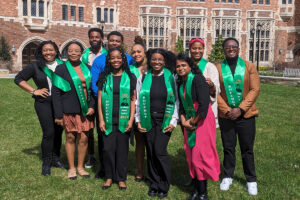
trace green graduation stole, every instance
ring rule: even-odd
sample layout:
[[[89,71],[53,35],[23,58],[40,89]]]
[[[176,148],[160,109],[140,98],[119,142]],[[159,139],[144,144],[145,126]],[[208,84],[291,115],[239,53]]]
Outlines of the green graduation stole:
[[[140,96],[140,110],[141,126],[147,130],[145,131],[150,131],[152,127],[151,123],[150,104],[150,90],[152,83],[152,71],[150,68],[147,73],[141,87]],[[162,129],[168,127],[174,112],[175,104],[175,97],[174,92],[175,88],[174,83],[174,79],[171,72],[166,68],[163,68],[164,72],[164,77],[165,83],[167,90],[167,98],[166,105],[163,122],[162,125]]]
[[[221,64],[221,69],[225,90],[227,96],[228,102],[228,103],[231,108],[235,108],[239,106],[240,102],[242,101],[243,95],[244,74],[245,72],[245,64],[244,60],[239,57],[237,63],[234,75],[234,77],[233,78],[232,73],[226,59],[225,58]]]
[[[119,130],[123,133],[124,133],[130,116],[130,79],[128,75],[124,70],[121,77],[120,86],[119,117]],[[103,88],[102,93],[102,107],[103,115],[105,123],[106,135],[110,134],[112,131],[112,123],[113,101],[113,76],[111,72],[107,77],[107,79],[105,85],[105,91]]]
[[[208,61],[202,57],[198,64],[198,66],[200,70],[202,73],[202,75],[204,71],[207,63],[208,63]]]
[[[91,90],[90,92],[91,80],[91,74],[89,68],[82,62],[80,63],[80,67],[85,79],[87,92],[87,99],[86,99],[83,87],[82,88],[82,83],[80,79],[72,65],[69,61],[68,59],[65,63],[69,73],[73,81],[76,91],[78,98],[80,103],[81,109],[83,116],[86,116],[86,114],[88,111],[88,103],[90,100]]]
[[[53,85],[65,92],[70,91],[71,89],[69,82],[63,79],[63,78],[56,74],[46,66],[43,66],[42,69],[47,76],[49,77],[52,82]],[[56,60],[58,64],[59,66],[59,64],[63,64],[63,61],[62,61],[58,59],[56,59]]]
[[[187,79],[185,89],[185,96],[183,95],[184,91],[184,86],[183,82],[180,86],[179,91],[182,104],[183,105],[186,117],[186,119],[190,119],[191,117],[195,116],[195,112],[193,104],[192,96],[191,91],[192,82],[194,78],[195,75],[191,72],[190,72]],[[196,142],[196,135],[195,131],[187,131],[188,140],[188,144],[190,148],[194,147],[194,146]]]
[[[88,62],[89,54],[91,50],[90,48],[87,48],[84,52],[82,56],[82,62],[87,65],[90,64]],[[101,54],[107,54],[107,50],[103,47],[102,46]]]
[[[131,72],[135,75],[138,80],[139,76],[139,70],[137,64],[138,63],[135,63],[129,66]]]

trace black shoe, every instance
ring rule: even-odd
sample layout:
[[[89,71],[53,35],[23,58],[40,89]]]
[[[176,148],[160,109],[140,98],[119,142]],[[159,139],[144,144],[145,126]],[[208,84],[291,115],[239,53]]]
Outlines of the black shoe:
[[[127,187],[123,187],[119,186],[119,190],[124,191],[128,188]]]
[[[55,167],[63,169],[67,169],[67,167],[59,160],[54,161],[56,162],[52,162],[51,167]]]
[[[107,186],[103,185],[102,188],[102,190],[106,190],[110,188],[111,186],[111,184]]]
[[[46,166],[42,166],[42,173],[40,173],[44,176],[49,176],[51,174],[50,170],[50,166],[46,165],[48,166],[44,165]]]
[[[187,200],[198,200],[198,192],[196,192],[198,191],[194,192],[191,194],[192,195],[188,197]]]
[[[149,197],[153,197],[157,196],[158,193],[157,190],[153,189],[149,189],[148,194]]]
[[[88,160],[85,164],[85,168],[91,168],[95,166],[96,162],[96,160],[94,156],[90,156]]]
[[[205,194],[201,194],[203,195],[199,195],[198,198],[200,200],[209,200],[207,195]]]
[[[161,192],[158,192],[157,196],[160,198],[164,198],[168,196],[168,192],[164,192],[160,191]]]
[[[104,178],[105,176],[105,172],[102,170],[101,170],[97,172],[94,178],[97,179]]]

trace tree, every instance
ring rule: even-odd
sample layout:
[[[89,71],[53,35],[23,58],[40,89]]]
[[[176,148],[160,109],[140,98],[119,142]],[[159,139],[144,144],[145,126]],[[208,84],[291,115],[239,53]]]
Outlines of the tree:
[[[175,45],[175,49],[176,53],[185,53],[185,50],[183,45],[183,41],[180,36],[178,36],[177,41]]]
[[[5,36],[1,36],[0,43],[0,58],[5,61],[9,61],[11,60],[11,56],[9,52],[9,48],[10,50],[9,46],[6,41],[4,37]]]
[[[208,60],[213,63],[215,64],[220,62],[225,59],[225,57],[222,45],[223,41],[222,35],[220,35],[215,42],[215,45],[214,43],[212,47],[211,54],[208,56]]]

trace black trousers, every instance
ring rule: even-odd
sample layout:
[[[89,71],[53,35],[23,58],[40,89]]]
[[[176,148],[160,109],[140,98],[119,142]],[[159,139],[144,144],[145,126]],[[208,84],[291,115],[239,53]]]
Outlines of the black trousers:
[[[51,98],[47,98],[44,102],[41,102],[35,101],[34,105],[42,130],[43,133],[41,146],[42,148],[42,156],[43,160],[47,159],[51,159],[53,155],[53,159],[58,159],[60,156],[60,152],[62,140],[62,136],[63,128],[55,123],[54,120],[53,108]]]
[[[103,138],[103,134],[100,129],[99,124],[99,120],[98,107],[98,103],[96,100],[95,116],[96,114],[96,128],[98,136],[98,150],[100,165],[100,171],[103,171],[104,170],[103,157],[103,145],[104,147]]]
[[[234,174],[235,164],[236,159],[235,154],[235,150],[237,139],[237,135],[239,141],[241,153],[244,172],[247,182],[256,182],[256,176],[255,169],[253,148],[254,144],[256,130],[255,129],[255,117],[253,117],[248,119],[242,118],[233,121],[229,119],[219,118],[219,122],[221,133],[224,155],[224,159],[223,163],[224,171],[224,177],[229,177],[233,178]]]
[[[147,165],[150,184],[150,188],[164,192],[168,192],[170,184],[171,174],[170,162],[170,158],[167,151],[167,147],[170,137],[171,133],[163,133],[161,127],[163,120],[164,114],[151,114],[151,118],[152,128],[150,131],[145,134],[146,138],[147,161]]]
[[[118,125],[113,125],[113,131],[108,135],[103,134],[103,144],[104,142],[103,151],[104,169],[106,178],[108,179],[112,179],[117,182],[121,181],[125,181],[127,178],[127,165],[128,161],[129,141],[129,133],[121,133],[118,129]]]

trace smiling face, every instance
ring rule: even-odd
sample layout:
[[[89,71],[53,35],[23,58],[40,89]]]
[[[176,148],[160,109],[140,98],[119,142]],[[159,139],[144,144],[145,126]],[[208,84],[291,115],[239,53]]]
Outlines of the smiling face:
[[[151,66],[153,71],[156,72],[160,72],[163,68],[165,66],[165,62],[164,57],[162,54],[158,53],[153,53],[151,57],[150,63],[150,67]]]
[[[188,63],[184,60],[177,60],[176,63],[176,73],[179,74],[177,75],[181,77],[185,77],[191,72],[191,68]]]
[[[116,50],[115,50],[110,53],[110,57],[109,61],[111,65],[114,69],[120,69],[122,65],[123,61],[122,56],[120,51]]]
[[[191,46],[189,50],[190,50],[190,53],[192,58],[195,62],[199,62],[202,57],[204,53],[204,45],[202,43],[198,42],[194,42]]]
[[[109,49],[116,48],[120,48],[122,45],[122,38],[120,36],[116,35],[110,35],[110,37],[108,39],[108,47]]]
[[[225,57],[228,59],[232,59],[238,57],[239,53],[239,47],[237,42],[233,40],[228,40],[224,45],[224,49]]]
[[[142,63],[146,57],[146,55],[144,49],[141,45],[137,44],[133,46],[132,51],[132,56],[134,60],[138,63]]]
[[[42,51],[42,55],[46,62],[50,62],[54,61],[57,54],[53,45],[51,44],[45,44],[44,46],[43,44]]]
[[[81,56],[82,55],[80,46],[76,44],[71,44],[68,48],[68,59],[73,62],[76,62],[80,60]]]
[[[89,42],[92,47],[99,47],[101,44],[103,39],[102,38],[99,32],[95,31],[94,31],[90,33],[89,38]]]

